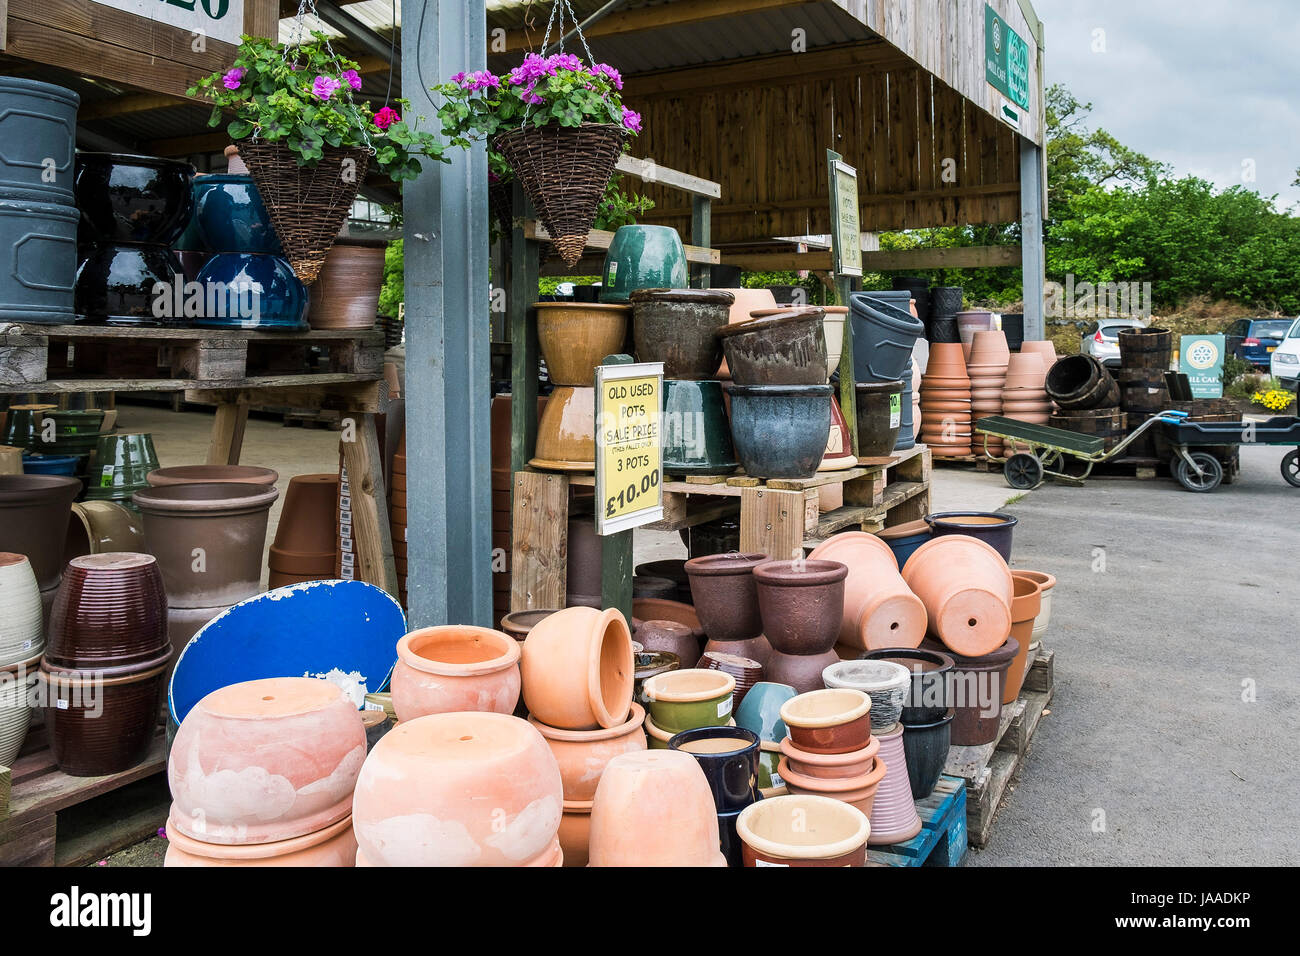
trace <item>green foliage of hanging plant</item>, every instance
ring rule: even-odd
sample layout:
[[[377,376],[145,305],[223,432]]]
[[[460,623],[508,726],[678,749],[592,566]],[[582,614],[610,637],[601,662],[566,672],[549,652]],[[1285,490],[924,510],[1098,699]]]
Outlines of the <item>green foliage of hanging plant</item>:
[[[377,314],[395,317],[399,315],[401,305],[404,300],[404,241],[399,239],[391,242],[386,246],[382,289],[380,293]]]

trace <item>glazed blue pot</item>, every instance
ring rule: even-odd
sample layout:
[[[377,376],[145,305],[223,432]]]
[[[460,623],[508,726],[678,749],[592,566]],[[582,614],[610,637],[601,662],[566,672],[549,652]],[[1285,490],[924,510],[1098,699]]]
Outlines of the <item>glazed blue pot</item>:
[[[306,313],[309,300],[307,289],[294,273],[288,261],[278,256],[241,253],[216,254],[201,270],[197,281],[205,289],[205,303],[214,302],[215,309],[209,308],[203,317],[193,320],[195,325],[203,327],[298,330],[307,328]]]
[[[23,470],[25,474],[42,475],[58,475],[75,476],[80,458],[78,456],[38,455],[23,454]]]
[[[768,385],[746,386],[729,384],[724,387],[731,398],[731,429],[737,455],[748,476],[763,478],[809,478],[814,476],[822,460],[830,427],[832,387],[828,385]]]
[[[217,253],[248,253],[282,255],[282,249],[266,208],[250,175],[214,174],[196,177],[193,186],[196,203],[194,219],[205,251]]]

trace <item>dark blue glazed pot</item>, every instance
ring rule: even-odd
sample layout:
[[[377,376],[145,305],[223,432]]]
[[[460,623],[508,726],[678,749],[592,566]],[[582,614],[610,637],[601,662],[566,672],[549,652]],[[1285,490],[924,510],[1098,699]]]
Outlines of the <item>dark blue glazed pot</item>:
[[[194,182],[195,206],[195,222],[205,250],[214,253],[249,253],[282,255],[282,249],[266,208],[251,177],[247,175],[215,174],[196,177]]]
[[[180,236],[189,221],[192,208],[191,181],[195,170],[187,163],[153,157],[122,154],[78,152],[76,161],[75,190],[77,205],[84,221],[90,228],[96,241],[114,243],[150,243],[167,245]]]
[[[34,455],[24,454],[22,460],[24,474],[58,475],[75,476],[80,456],[70,455]]]
[[[763,478],[809,478],[814,476],[822,460],[830,427],[832,387],[828,385],[770,385],[744,386],[729,384],[724,387],[731,399],[731,430],[737,455],[748,476]]]
[[[78,269],[75,290],[75,310],[78,322],[131,326],[184,325],[183,311],[177,311],[174,292],[181,267],[175,256],[166,246],[139,244],[111,244],[105,243],[92,248]]]
[[[288,261],[278,256],[237,253],[216,254],[201,270],[197,281],[204,288],[205,306],[210,300],[216,308],[207,308],[203,316],[194,320],[194,324],[203,327],[298,330],[307,328],[306,313],[309,299],[307,289],[294,273]]]

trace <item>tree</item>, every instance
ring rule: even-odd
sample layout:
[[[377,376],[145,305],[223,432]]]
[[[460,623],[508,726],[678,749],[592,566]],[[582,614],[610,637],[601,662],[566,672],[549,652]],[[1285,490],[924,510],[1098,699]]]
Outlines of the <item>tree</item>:
[[[1049,209],[1091,188],[1141,184],[1170,174],[1170,167],[1124,145],[1104,129],[1089,129],[1086,123],[1092,108],[1092,103],[1082,103],[1061,84],[1054,84],[1045,91],[1046,137],[1046,159],[1049,200]]]

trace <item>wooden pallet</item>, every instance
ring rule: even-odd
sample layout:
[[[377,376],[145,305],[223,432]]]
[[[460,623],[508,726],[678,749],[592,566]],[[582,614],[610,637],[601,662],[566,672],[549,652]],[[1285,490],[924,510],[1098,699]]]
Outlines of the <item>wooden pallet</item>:
[[[72,777],[58,770],[46,742],[44,727],[31,730],[22,752],[10,768],[0,767],[0,866],[27,865],[85,865],[154,834],[165,821],[168,807],[165,733],[160,726],[143,761],[124,772],[100,777]]]
[[[0,394],[157,390],[172,391],[237,384],[244,388],[372,381],[383,374],[384,336],[380,331],[318,330],[282,333],[236,329],[184,329],[63,325],[10,331],[0,338]],[[324,357],[317,357],[312,348],[318,348]]]
[[[945,774],[940,779],[935,789],[928,797],[915,803],[924,828],[916,837],[904,843],[868,848],[868,865],[902,867],[917,867],[921,866],[952,867],[961,866],[968,851],[966,782],[960,778]]]
[[[944,772],[960,778],[966,782],[966,827],[970,844],[979,848],[988,844],[998,809],[1010,783],[1020,768],[1040,719],[1052,700],[1054,676],[1054,655],[1040,647],[1036,658],[1030,662],[1018,701],[1003,708],[998,735],[992,743],[974,747],[951,747]]]

